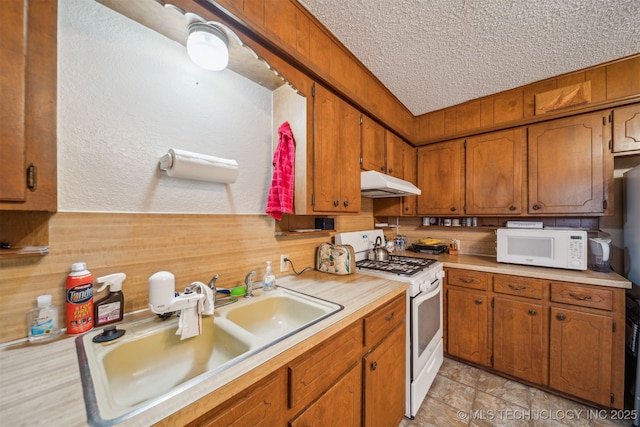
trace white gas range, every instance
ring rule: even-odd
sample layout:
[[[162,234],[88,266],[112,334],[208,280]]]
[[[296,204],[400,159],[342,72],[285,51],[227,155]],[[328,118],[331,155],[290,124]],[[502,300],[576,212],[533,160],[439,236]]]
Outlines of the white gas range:
[[[338,233],[335,237],[335,243],[352,245],[355,252],[357,272],[370,275],[408,283],[407,298],[407,380],[405,417],[414,418],[428,391],[443,361],[443,347],[442,280],[444,276],[443,264],[435,259],[411,257],[402,255],[390,255],[388,261],[368,260],[370,251],[374,246],[377,236],[384,242],[383,230],[367,230],[356,232]]]

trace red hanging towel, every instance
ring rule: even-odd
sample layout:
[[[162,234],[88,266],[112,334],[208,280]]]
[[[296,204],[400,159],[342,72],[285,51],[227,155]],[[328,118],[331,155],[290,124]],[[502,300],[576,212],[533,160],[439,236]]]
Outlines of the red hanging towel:
[[[268,196],[266,211],[265,212],[277,220],[281,220],[283,213],[293,214],[294,184],[295,144],[294,138],[288,122],[284,122],[279,128],[278,132],[279,136],[279,142],[273,157],[273,163],[274,169],[272,181]]]

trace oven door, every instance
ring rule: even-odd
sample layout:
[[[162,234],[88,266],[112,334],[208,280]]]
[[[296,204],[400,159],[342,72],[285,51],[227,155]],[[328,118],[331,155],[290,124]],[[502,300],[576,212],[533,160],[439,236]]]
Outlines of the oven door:
[[[443,362],[443,351],[442,278],[432,283],[431,287],[410,299],[410,354],[408,354],[408,376],[407,387],[406,416],[413,419],[425,398]]]

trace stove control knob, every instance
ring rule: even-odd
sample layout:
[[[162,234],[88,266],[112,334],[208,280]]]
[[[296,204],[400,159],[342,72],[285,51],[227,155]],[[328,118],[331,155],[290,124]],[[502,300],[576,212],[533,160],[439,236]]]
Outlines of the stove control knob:
[[[420,291],[423,292],[427,292],[429,289],[431,285],[432,284],[428,281],[425,281],[420,284]]]
[[[436,273],[436,278],[439,279],[443,279],[445,276],[444,270],[441,270]]]

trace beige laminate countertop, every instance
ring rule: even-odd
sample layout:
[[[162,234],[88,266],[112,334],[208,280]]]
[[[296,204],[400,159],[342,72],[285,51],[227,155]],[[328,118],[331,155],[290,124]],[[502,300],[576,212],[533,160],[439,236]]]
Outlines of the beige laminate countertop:
[[[615,272],[603,273],[587,270],[583,271],[519,265],[502,263],[497,262],[495,257],[489,256],[471,255],[461,254],[453,256],[447,254],[435,255],[423,254],[407,251],[393,252],[394,255],[402,255],[425,258],[435,258],[442,262],[444,266],[450,268],[467,269],[492,273],[520,276],[550,280],[572,282],[576,283],[629,289],[633,286],[630,281]]]
[[[222,372],[201,382],[158,405],[123,421],[120,426],[133,426],[150,425],[160,422],[186,407],[190,418],[195,418],[248,386],[265,377],[333,334],[404,292],[407,284],[359,274],[337,276],[311,271],[299,277],[289,276],[278,278],[278,285],[325,299],[343,305],[344,309],[314,325],[242,361]],[[88,426],[75,346],[75,337],[65,337],[46,344],[33,345],[23,342],[10,343],[0,347],[0,424],[15,426]],[[261,289],[253,293],[259,298]]]

